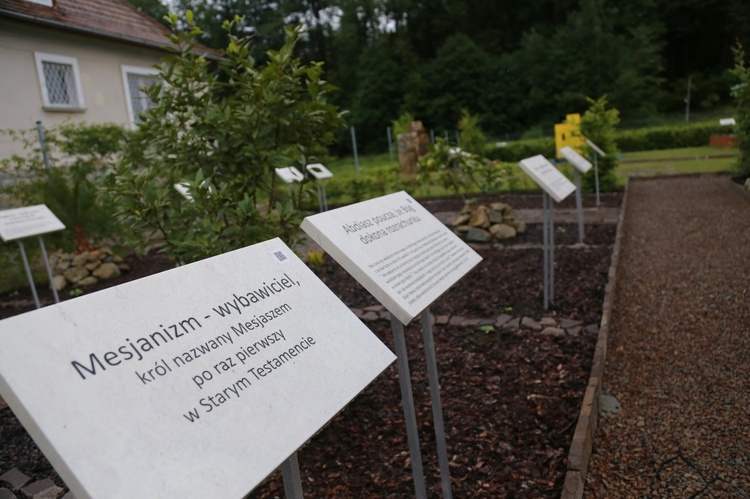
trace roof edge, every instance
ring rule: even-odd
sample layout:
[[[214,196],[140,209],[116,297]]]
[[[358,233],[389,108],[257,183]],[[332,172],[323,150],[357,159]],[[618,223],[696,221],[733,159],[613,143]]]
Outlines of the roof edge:
[[[61,22],[0,8],[0,15],[2,15],[19,20],[52,27],[65,31],[88,34],[108,39],[127,43],[137,45],[145,46],[167,52],[166,48],[170,46],[166,36],[164,43],[160,44],[146,39],[115,34],[101,30],[94,29],[75,26]],[[213,49],[196,47],[194,50],[198,53],[212,60],[221,60],[222,56],[218,53],[214,53]]]

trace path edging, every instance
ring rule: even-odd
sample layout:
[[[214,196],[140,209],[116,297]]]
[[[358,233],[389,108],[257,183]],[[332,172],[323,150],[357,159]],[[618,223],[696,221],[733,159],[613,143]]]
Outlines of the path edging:
[[[610,320],[614,301],[624,222],[627,206],[628,191],[629,181],[626,185],[620,212],[604,296],[602,310],[602,315],[588,384],[584,396],[574,434],[568,453],[568,464],[561,499],[581,499],[583,495],[588,466],[598,425],[600,400],[602,388]]]

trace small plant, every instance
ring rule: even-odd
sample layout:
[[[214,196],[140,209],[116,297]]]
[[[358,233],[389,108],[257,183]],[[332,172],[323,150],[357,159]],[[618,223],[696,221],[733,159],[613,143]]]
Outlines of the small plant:
[[[69,291],[69,297],[73,298],[76,297],[80,296],[84,294],[84,290],[80,288],[76,288]]]
[[[611,108],[607,109],[608,102],[606,95],[596,100],[588,98],[590,106],[581,119],[581,133],[606,153],[605,157],[596,159],[599,174],[599,187],[601,191],[611,191],[615,189],[617,181],[615,171],[619,162],[618,158],[619,152],[616,141],[616,126],[620,123],[619,110]],[[595,175],[583,175],[583,188],[590,192],[595,189]],[[595,151],[589,149],[588,156],[592,157]]]
[[[558,234],[562,234],[566,233],[566,228],[562,226],[558,226],[555,228],[555,232]]]
[[[316,248],[313,248],[308,251],[306,256],[308,264],[316,271],[321,271],[325,263],[325,252]]]
[[[478,328],[480,332],[485,333],[483,334],[488,334],[492,333],[495,329],[493,325],[483,325]]]
[[[419,179],[424,184],[433,181],[433,176],[444,188],[452,190],[457,194],[463,194],[474,191],[489,192],[496,192],[503,183],[504,175],[503,169],[495,162],[452,146],[444,139],[439,138],[429,154],[419,159]]]

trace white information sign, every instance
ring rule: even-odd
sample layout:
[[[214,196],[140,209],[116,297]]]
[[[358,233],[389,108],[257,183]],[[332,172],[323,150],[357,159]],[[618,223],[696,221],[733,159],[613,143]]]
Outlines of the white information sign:
[[[519,162],[519,166],[548,194],[558,203],[575,191],[575,185],[571,182],[545,158],[541,154],[533,157],[527,158]]]
[[[573,165],[576,169],[582,173],[588,172],[593,166],[590,162],[569,146],[565,146],[558,151],[563,157]]]
[[[307,171],[314,176],[316,180],[321,180],[333,177],[333,173],[329,170],[323,165],[319,163],[311,164],[306,165]]]
[[[65,229],[64,225],[49,209],[46,205],[36,205],[27,207],[4,210],[0,211],[0,237],[6,242],[12,241],[29,237],[41,235]]]
[[[283,168],[276,168],[275,171],[277,175],[286,183],[289,184],[302,181],[304,179],[304,175],[294,166]]]
[[[393,355],[304,264],[285,244],[276,239],[32,312],[0,321],[0,393],[78,498],[242,498],[311,437],[395,359]]]
[[[302,229],[351,274],[395,316],[404,324],[411,321],[480,261],[481,257],[408,194],[402,191],[393,194],[308,217],[301,224]]]
[[[588,139],[585,140],[588,146],[590,147],[598,154],[602,157],[606,156],[605,152],[600,149],[597,145]]]
[[[737,124],[735,118],[731,117],[729,118],[723,118],[719,120],[721,126],[727,126],[733,125]]]

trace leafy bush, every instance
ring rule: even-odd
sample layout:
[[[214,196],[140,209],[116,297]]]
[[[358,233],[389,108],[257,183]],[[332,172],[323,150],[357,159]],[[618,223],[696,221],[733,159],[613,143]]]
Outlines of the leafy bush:
[[[721,126],[716,120],[711,122],[694,123],[678,125],[661,126],[630,130],[623,130],[616,133],[617,143],[621,151],[626,152],[705,146],[709,145],[711,134],[726,134],[732,131],[731,127]]]
[[[79,123],[62,125],[44,131],[48,154],[52,167],[48,171],[43,161],[42,151],[38,141],[36,129],[21,131],[3,131],[12,139],[22,142],[27,152],[26,156],[15,155],[0,161],[0,170],[12,179],[2,190],[20,205],[46,204],[68,229],[62,233],[60,239],[53,236],[54,242],[68,249],[74,247],[78,252],[90,249],[90,239],[114,239],[121,231],[114,218],[115,208],[111,198],[96,196],[104,178],[116,157],[124,148],[131,133],[116,124],[91,124]]]
[[[613,191],[616,187],[617,182],[615,171],[619,161],[615,129],[619,122],[619,111],[615,109],[607,109],[607,97],[603,96],[596,100],[588,99],[590,106],[581,119],[581,134],[590,140],[606,153],[605,157],[597,159],[598,178],[600,191]],[[590,192],[595,190],[596,177],[593,173],[583,176],[583,189]],[[588,148],[587,156],[591,159],[596,152]]]
[[[484,192],[493,192],[498,190],[503,182],[503,171],[496,162],[450,146],[448,142],[439,137],[430,153],[419,159],[419,177],[422,184],[436,181],[445,188],[452,190],[457,194],[479,191]]]
[[[491,159],[506,162],[517,162],[529,157],[541,154],[548,158],[555,157],[555,141],[553,136],[544,138],[521,140],[504,143],[506,145],[496,145],[488,149],[487,156]]]
[[[736,123],[735,128],[735,132],[739,140],[740,158],[736,167],[736,174],[742,177],[750,177],[750,68],[745,59],[745,53],[742,45],[738,42],[734,49],[735,65],[731,72],[739,81],[732,89],[732,95],[735,101],[736,111],[735,117]]]
[[[460,146],[462,150],[484,157],[487,147],[487,139],[480,127],[478,116],[472,115],[467,111],[463,109],[458,125],[460,133]]]
[[[310,186],[306,181],[296,185],[294,198],[281,200],[274,169],[295,164],[304,156],[309,163],[317,160],[316,154],[333,140],[333,131],[344,124],[338,109],[325,101],[332,87],[322,80],[322,63],[303,64],[292,55],[302,32],[299,28],[286,30],[287,40],[279,50],[268,52],[268,62],[258,68],[250,55],[250,38],[233,35],[233,28],[242,22],[240,17],[224,23],[230,39],[217,68],[193,51],[201,31],[188,11],[185,30],[177,30],[169,37],[177,48],[159,69],[160,82],[146,90],[155,106],[142,114],[142,123],[133,146],[117,165],[109,180],[109,192],[120,208],[117,216],[138,234],[146,234],[141,246],[158,243],[167,254],[179,262],[190,262],[279,236],[292,245],[300,235],[298,227],[303,214],[297,209],[302,194]],[[179,194],[173,186],[179,182],[188,188],[190,200]],[[179,21],[175,15],[170,15],[170,22],[175,28]]]

